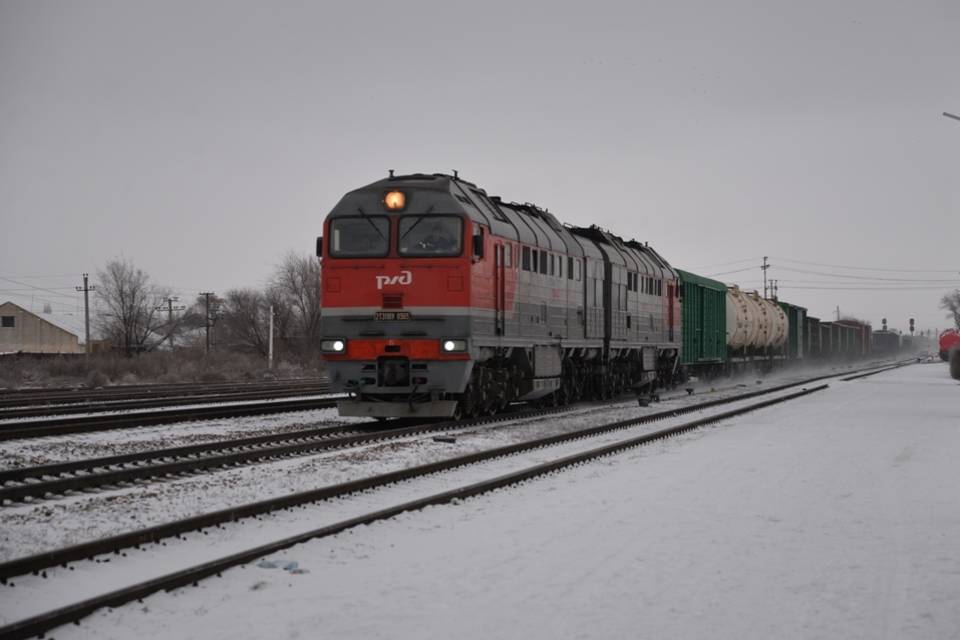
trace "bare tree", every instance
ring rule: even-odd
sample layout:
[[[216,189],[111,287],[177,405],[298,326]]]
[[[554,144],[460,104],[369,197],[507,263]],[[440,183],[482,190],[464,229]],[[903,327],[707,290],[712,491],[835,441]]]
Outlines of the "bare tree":
[[[252,288],[228,290],[221,301],[221,317],[218,323],[218,336],[228,347],[241,350],[252,350],[263,355],[268,354],[269,318],[269,302],[265,294]]]
[[[168,336],[163,330],[167,320],[158,309],[163,303],[169,292],[151,284],[149,276],[127,259],[120,258],[109,261],[104,269],[98,272],[97,296],[107,310],[98,317],[99,331],[117,348],[128,354],[151,350],[160,344]]]
[[[940,307],[948,311],[947,318],[952,318],[956,329],[960,332],[960,288],[950,293],[944,295],[941,300]]]
[[[320,270],[319,262],[315,257],[288,252],[275,270],[267,296],[271,296],[278,313],[287,316],[283,318],[284,329],[290,329],[280,334],[292,342],[298,342],[298,348],[308,351],[317,348],[320,329],[320,294],[319,290]]]

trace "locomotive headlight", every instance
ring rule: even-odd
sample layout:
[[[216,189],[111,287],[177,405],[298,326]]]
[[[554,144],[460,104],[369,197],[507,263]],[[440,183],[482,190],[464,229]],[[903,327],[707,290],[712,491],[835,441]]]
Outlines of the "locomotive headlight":
[[[321,340],[321,349],[323,352],[342,353],[345,349],[345,340],[339,339],[334,339],[330,340]]]
[[[462,352],[467,350],[467,344],[465,340],[447,339],[442,341],[441,347],[444,352]]]
[[[401,191],[388,191],[384,197],[384,204],[387,209],[393,211],[402,211],[405,207],[406,201],[405,193]]]

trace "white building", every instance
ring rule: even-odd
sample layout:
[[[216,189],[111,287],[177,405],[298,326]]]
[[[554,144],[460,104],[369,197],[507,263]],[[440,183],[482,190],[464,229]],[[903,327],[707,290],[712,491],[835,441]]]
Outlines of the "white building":
[[[77,316],[70,316],[69,320],[50,314],[37,315],[10,301],[0,304],[0,353],[20,353],[70,354],[83,353],[83,349],[79,342],[79,332],[71,328],[77,324]],[[83,318],[79,316],[79,325],[83,325]]]

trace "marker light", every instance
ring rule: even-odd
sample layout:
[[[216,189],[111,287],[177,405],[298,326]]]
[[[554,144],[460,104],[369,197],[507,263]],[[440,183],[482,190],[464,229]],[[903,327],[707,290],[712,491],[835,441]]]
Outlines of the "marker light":
[[[442,342],[442,347],[443,351],[448,352],[459,352],[466,351],[467,345],[466,340],[461,340],[447,339]]]
[[[345,341],[341,339],[335,339],[331,340],[321,340],[321,350],[325,352],[330,352],[339,353],[345,351]]]
[[[406,201],[405,194],[401,191],[389,191],[384,197],[384,204],[387,209],[393,211],[402,211],[405,207]]]

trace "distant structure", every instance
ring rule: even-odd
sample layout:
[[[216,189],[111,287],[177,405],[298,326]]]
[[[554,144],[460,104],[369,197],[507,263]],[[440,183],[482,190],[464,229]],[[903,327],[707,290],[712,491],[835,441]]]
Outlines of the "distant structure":
[[[56,316],[50,315],[46,317],[33,313],[10,301],[0,304],[0,354],[18,353],[31,354],[82,354],[84,349],[80,346],[78,334],[60,325]]]

